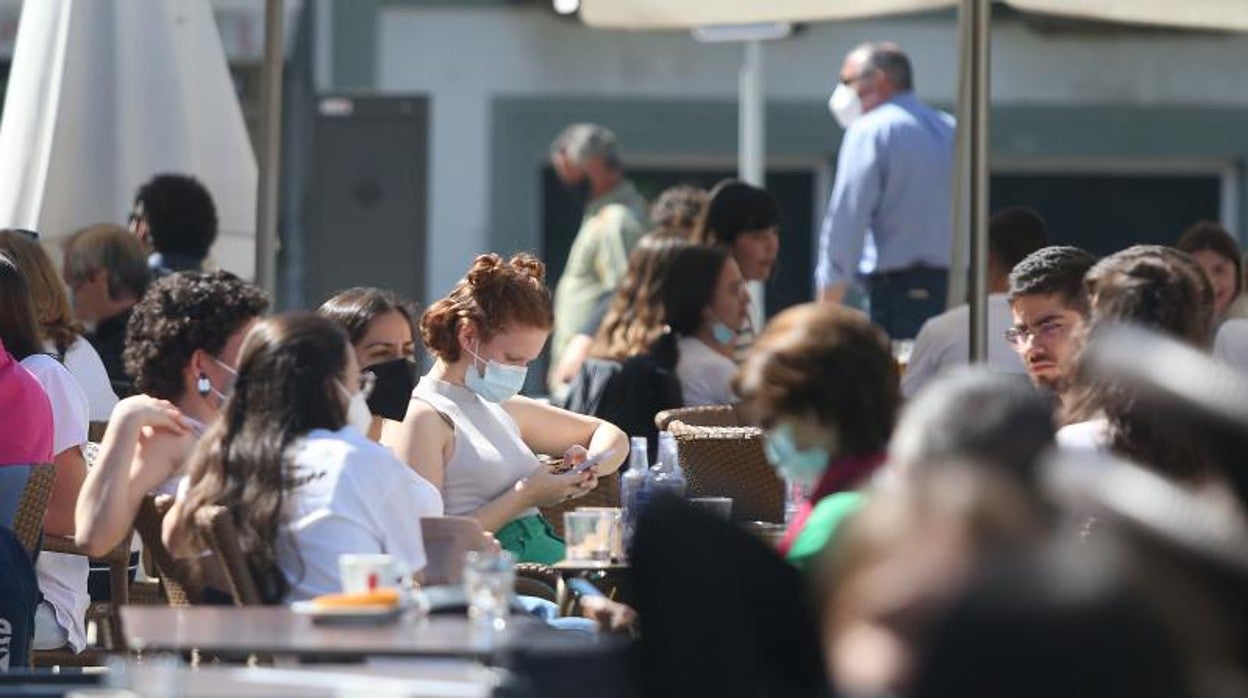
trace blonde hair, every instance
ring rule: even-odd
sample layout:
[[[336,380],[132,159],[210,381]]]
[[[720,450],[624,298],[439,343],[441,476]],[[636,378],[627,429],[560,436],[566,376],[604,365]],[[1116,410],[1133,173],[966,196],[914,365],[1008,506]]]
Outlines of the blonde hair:
[[[11,229],[2,229],[0,233],[0,251],[8,255],[28,279],[33,303],[43,339],[52,342],[62,356],[82,333],[82,328],[73,315],[65,289],[51,258],[40,244],[26,235]]]

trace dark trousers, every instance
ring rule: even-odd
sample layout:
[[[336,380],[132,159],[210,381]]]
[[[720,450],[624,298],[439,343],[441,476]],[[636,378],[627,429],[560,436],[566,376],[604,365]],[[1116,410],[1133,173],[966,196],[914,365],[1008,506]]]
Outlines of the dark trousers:
[[[891,339],[898,340],[915,338],[926,319],[945,311],[948,282],[948,270],[928,267],[915,267],[907,269],[876,274],[869,277],[871,319],[885,330]]]

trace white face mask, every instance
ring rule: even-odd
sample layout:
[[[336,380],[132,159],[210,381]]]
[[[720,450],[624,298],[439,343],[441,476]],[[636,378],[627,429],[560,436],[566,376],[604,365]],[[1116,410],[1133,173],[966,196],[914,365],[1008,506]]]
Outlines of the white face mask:
[[[843,83],[838,83],[831,95],[828,102],[829,110],[839,124],[846,129],[863,114],[863,107],[860,97],[852,87]]]
[[[346,420],[348,425],[353,426],[362,433],[367,435],[372,423],[372,416],[365,397],[362,391],[353,393],[349,391],[339,382],[338,386],[344,395],[348,395],[348,402]]]
[[[478,370],[475,362],[469,366],[465,376],[465,386],[482,398],[491,402],[502,402],[518,394],[523,387],[527,376],[527,367],[506,365],[493,360],[486,360],[475,351],[468,350],[475,360],[484,362],[486,365],[483,373]],[[476,350],[480,350],[479,341]]]

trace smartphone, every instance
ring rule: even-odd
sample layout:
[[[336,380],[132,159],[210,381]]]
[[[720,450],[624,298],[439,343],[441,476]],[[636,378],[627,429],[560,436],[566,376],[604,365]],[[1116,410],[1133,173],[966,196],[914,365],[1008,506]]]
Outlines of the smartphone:
[[[604,460],[614,455],[616,449],[609,449],[606,451],[602,452],[595,456],[590,457],[578,464],[572,467],[569,472],[580,474],[595,466]]]

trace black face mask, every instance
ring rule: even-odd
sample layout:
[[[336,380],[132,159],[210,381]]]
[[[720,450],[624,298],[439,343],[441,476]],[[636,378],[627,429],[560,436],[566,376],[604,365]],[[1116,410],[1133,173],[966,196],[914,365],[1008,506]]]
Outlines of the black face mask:
[[[370,412],[377,416],[396,421],[403,421],[412,392],[416,384],[417,369],[415,361],[405,357],[392,360],[363,369],[376,375],[374,387],[367,400]]]

